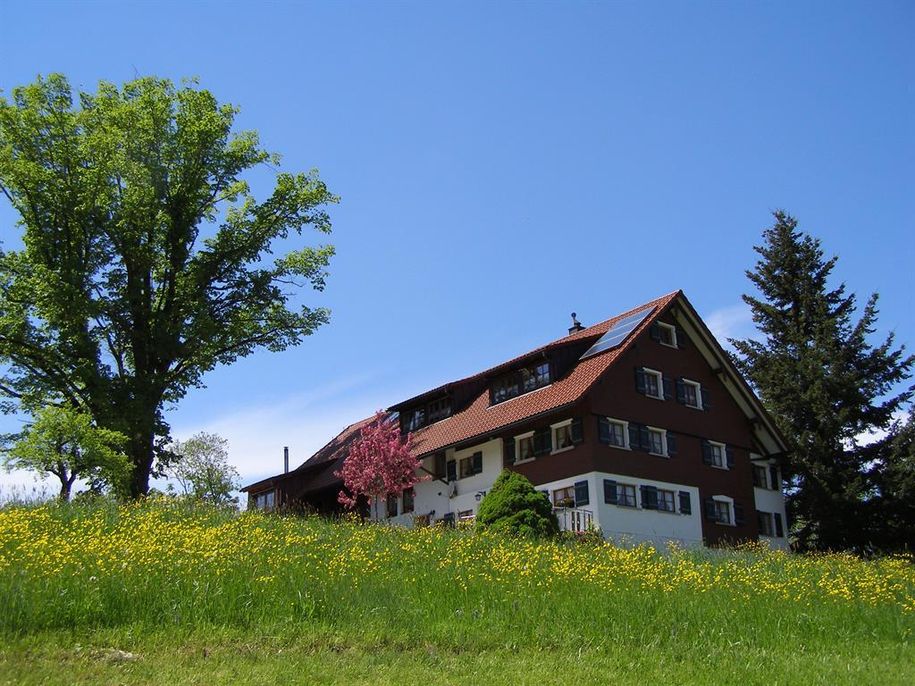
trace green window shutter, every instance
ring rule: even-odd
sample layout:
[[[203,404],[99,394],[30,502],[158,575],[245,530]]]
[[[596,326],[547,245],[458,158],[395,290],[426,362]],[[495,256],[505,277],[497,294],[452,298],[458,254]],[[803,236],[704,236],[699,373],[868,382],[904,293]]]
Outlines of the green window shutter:
[[[733,506],[734,510],[735,523],[738,527],[744,525],[745,521],[744,510],[743,506],[735,502]]]
[[[504,450],[503,461],[506,466],[514,464],[516,457],[515,448],[516,450],[515,438],[510,438],[508,439],[504,439]]]
[[[706,465],[713,465],[713,460],[711,446],[708,441],[702,440],[701,446],[703,463]]]
[[[776,536],[780,537],[784,537],[784,531],[783,526],[782,517],[780,513],[774,513],[775,530]]]
[[[550,428],[546,428],[535,431],[533,438],[534,448],[534,454],[537,456],[548,454],[552,451],[552,436]]]
[[[673,399],[674,395],[674,383],[672,378],[667,376],[662,377],[663,392],[663,396],[665,400],[669,400]]]
[[[726,463],[728,468],[730,469],[734,467],[735,458],[733,449],[729,446],[726,446],[725,450],[726,456]]]
[[[645,426],[639,426],[640,442],[640,446],[643,451],[649,452],[651,443],[650,442],[650,436],[649,429]]]
[[[633,450],[638,450],[642,448],[641,439],[641,427],[639,424],[631,423],[628,425],[629,439],[629,447]]]
[[[608,418],[604,417],[598,417],[598,432],[599,442],[609,445],[610,443],[610,424]]]
[[[649,330],[650,336],[653,341],[660,342],[661,338],[660,332],[660,328],[657,323],[652,323]]]
[[[712,406],[710,398],[710,394],[708,390],[705,386],[700,387],[700,392],[702,405],[702,409],[706,411],[710,410]]]
[[[647,509],[658,510],[658,499],[657,488],[652,486],[641,486],[642,504],[643,509]]]
[[[570,428],[571,439],[573,444],[579,444],[583,442],[583,435],[582,418],[574,418],[571,423]]]
[[[635,381],[637,393],[646,394],[646,382],[645,373],[643,368],[635,368]]]
[[[606,479],[603,482],[605,504],[617,504],[617,483],[613,480]]]
[[[574,483],[575,499],[575,503],[576,507],[589,504],[589,489],[587,480]]]
[[[681,378],[676,379],[676,399],[678,403],[682,404],[686,404],[686,397],[685,384]]]
[[[714,498],[710,497],[706,497],[704,501],[704,505],[705,513],[706,518],[713,521],[717,521],[717,512],[715,504]]]
[[[450,482],[457,480],[457,468],[455,460],[449,460],[447,463],[447,480]]]
[[[691,504],[690,493],[686,491],[679,491],[679,501],[680,513],[682,514],[691,515]]]
[[[434,455],[434,472],[435,478],[441,479],[446,477],[446,470],[445,453],[439,452]]]
[[[474,474],[478,474],[482,472],[482,452],[478,451],[472,455],[472,470]]]
[[[667,452],[668,456],[675,456],[677,452],[677,442],[676,435],[672,432],[667,432],[666,441],[667,439]]]

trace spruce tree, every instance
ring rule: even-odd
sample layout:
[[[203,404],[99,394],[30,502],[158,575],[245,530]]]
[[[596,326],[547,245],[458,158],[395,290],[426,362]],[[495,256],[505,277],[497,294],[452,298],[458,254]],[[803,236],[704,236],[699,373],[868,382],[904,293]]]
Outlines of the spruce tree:
[[[878,316],[877,293],[871,295],[856,323],[856,295],[847,293],[843,283],[832,289],[828,281],[838,258],[825,259],[819,240],[799,231],[795,219],[781,210],[774,213],[775,224],[763,233],[763,244],[754,248],[761,258],[747,275],[762,297],[744,295],[762,340],[733,340],[737,365],[755,387],[767,409],[773,415],[791,447],[782,464],[789,515],[796,544],[800,549],[860,549],[867,546],[868,534],[864,519],[874,487],[869,477],[869,453],[856,438],[868,432],[889,428],[897,411],[911,398],[912,388],[899,389],[899,384],[909,378],[915,357],[905,355],[904,346],[895,347],[892,333],[876,347],[869,342]]]

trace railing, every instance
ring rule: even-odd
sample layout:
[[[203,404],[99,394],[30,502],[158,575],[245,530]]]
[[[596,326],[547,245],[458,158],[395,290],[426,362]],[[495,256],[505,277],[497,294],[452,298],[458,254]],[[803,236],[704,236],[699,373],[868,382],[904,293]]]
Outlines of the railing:
[[[578,508],[574,508],[556,507],[553,511],[557,518],[560,530],[580,533],[589,530],[593,522],[593,512],[589,510]]]

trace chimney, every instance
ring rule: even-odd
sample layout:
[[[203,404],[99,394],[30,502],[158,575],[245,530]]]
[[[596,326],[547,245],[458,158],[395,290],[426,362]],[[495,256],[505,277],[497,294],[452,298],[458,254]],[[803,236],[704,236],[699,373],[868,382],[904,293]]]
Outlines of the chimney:
[[[289,448],[284,446],[284,473],[288,473],[289,469]]]
[[[576,332],[583,330],[584,326],[577,320],[575,312],[571,313],[572,322],[572,326],[567,330],[570,335]]]

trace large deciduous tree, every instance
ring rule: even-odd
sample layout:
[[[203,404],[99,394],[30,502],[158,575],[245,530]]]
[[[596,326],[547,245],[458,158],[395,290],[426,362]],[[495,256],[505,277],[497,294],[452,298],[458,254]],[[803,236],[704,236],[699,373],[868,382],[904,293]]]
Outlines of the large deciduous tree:
[[[264,347],[275,352],[295,344],[329,319],[327,310],[289,302],[303,285],[322,290],[333,246],[299,246],[273,257],[278,244],[309,227],[328,234],[331,225],[323,207],[336,199],[315,174],[276,173],[269,197],[258,203],[241,175],[248,170],[273,168],[279,159],[262,148],[255,133],[231,131],[236,110],[193,84],[176,87],[168,80],[144,77],[119,87],[103,82],[95,93],[73,93],[65,77],[54,75],[13,91],[10,101],[0,99],[0,190],[18,214],[22,248],[0,253],[0,360],[6,364],[0,392],[26,410],[49,402],[64,403],[89,413],[100,426],[125,433],[132,466],[130,490],[134,496],[146,493],[156,458],[169,433],[162,409],[202,382],[205,372]]]
[[[832,288],[829,282],[837,257],[825,259],[818,240],[798,230],[795,218],[777,210],[774,225],[763,233],[763,245],[754,248],[761,258],[747,275],[762,297],[743,295],[762,338],[733,341],[738,366],[755,387],[792,446],[782,466],[787,483],[787,500],[795,542],[803,549],[865,549],[868,545],[864,514],[874,489],[870,474],[872,450],[860,444],[861,435],[890,428],[894,416],[912,396],[912,389],[899,387],[909,376],[915,357],[905,355],[904,347],[895,347],[892,333],[876,346],[870,343],[877,319],[877,294],[871,295],[856,322],[856,296],[846,293],[844,284]]]
[[[371,423],[362,428],[360,435],[351,445],[342,466],[335,474],[343,479],[345,490],[339,491],[338,502],[351,509],[357,507],[361,497],[376,505],[376,519],[378,518],[377,503],[390,494],[398,494],[429,476],[421,477],[418,473],[420,462],[410,451],[411,434],[401,435],[398,423],[380,410]]]

